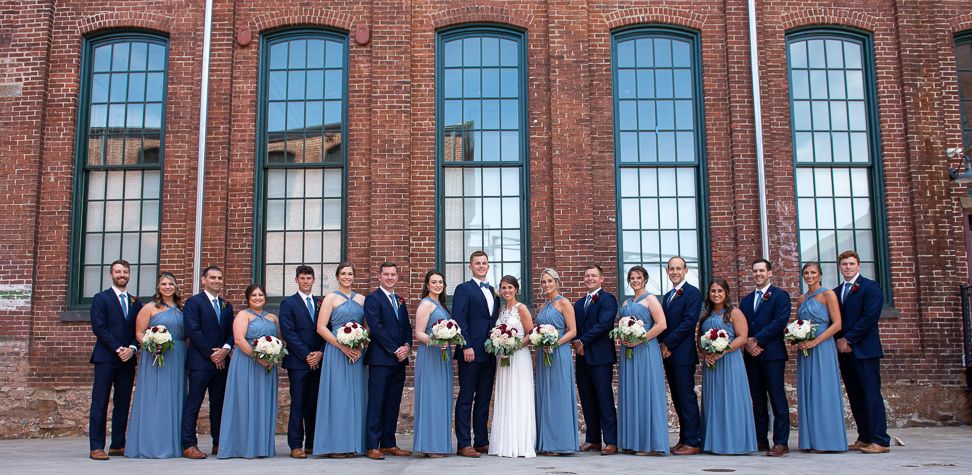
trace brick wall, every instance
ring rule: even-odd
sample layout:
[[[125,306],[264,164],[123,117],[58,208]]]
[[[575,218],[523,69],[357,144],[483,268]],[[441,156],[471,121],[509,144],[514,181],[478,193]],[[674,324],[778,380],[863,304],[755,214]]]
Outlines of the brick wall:
[[[618,288],[610,39],[613,31],[637,25],[662,25],[694,31],[700,35],[711,266],[714,274],[728,278],[736,294],[749,292],[748,264],[761,253],[755,128],[749,58],[748,14],[746,0],[542,1],[294,1],[266,2],[215,0],[213,15],[202,263],[222,266],[227,277],[226,296],[237,306],[253,272],[256,118],[261,35],[293,27],[318,27],[347,32],[362,24],[372,28],[370,43],[349,42],[347,166],[347,258],[357,266],[359,293],[375,287],[377,265],[386,259],[400,263],[401,288],[414,312],[425,271],[435,265],[435,31],[462,24],[499,24],[525,31],[527,50],[529,218],[530,292],[539,301],[538,275],[545,266],[560,270],[568,299],[581,297],[583,267],[593,261],[604,266],[607,290]],[[204,2],[188,0],[76,2],[54,8],[52,1],[0,0],[0,8],[17,12],[0,26],[0,321],[0,383],[7,406],[42,415],[53,406],[25,402],[51,388],[84,388],[91,383],[89,356],[93,338],[87,323],[61,321],[67,304],[76,169],[75,160],[82,37],[118,29],[143,29],[169,36],[161,255],[160,267],[177,275],[184,294],[191,291]],[[967,396],[962,395],[961,326],[957,287],[968,280],[959,198],[966,190],[947,182],[943,148],[962,146],[953,35],[972,29],[972,1],[907,2],[898,0],[844,1],[769,0],[756,2],[771,256],[776,263],[775,284],[796,293],[800,280],[785,42],[787,32],[814,26],[847,28],[873,35],[882,168],[894,306],[900,317],[881,322],[887,356],[883,366],[889,394],[954,394],[947,409],[919,402],[892,414],[897,423],[970,421]],[[251,27],[255,39],[245,47],[235,41],[237,28]],[[42,434],[34,429],[0,432],[19,436]],[[85,405],[83,397],[61,398]]]

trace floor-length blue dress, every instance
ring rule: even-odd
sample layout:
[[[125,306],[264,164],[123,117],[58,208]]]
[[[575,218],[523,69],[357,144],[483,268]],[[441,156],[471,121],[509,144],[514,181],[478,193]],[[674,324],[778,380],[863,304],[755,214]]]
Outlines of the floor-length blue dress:
[[[536,394],[537,452],[567,453],[576,452],[578,448],[578,412],[573,359],[569,345],[563,344],[552,350],[550,356],[553,364],[547,367],[544,363],[543,350],[538,348],[536,355]],[[553,302],[565,297],[559,296],[546,303],[537,316],[537,325],[551,324],[558,330],[561,337],[566,333],[566,323],[563,314],[553,306]]]
[[[417,352],[414,374],[415,388],[415,410],[413,451],[431,454],[444,454],[452,452],[452,427],[454,384],[452,356],[450,349],[443,350],[439,347],[419,344]],[[427,301],[435,305],[425,330],[426,334],[431,334],[432,326],[440,320],[447,320],[451,318],[448,312],[432,299],[427,297],[423,301]],[[446,360],[442,361],[442,352],[446,351]]]
[[[832,336],[808,351],[805,357],[803,351],[797,350],[797,385],[799,433],[799,448],[826,451],[847,451],[847,440],[842,391],[835,343]],[[812,298],[826,291],[826,287],[822,287],[808,296],[798,309],[798,318],[808,320],[817,325],[818,334],[824,332],[831,324],[830,313],[826,305]]]
[[[703,424],[702,441],[702,450],[718,454],[745,454],[757,450],[754,420],[749,386],[741,348],[726,354],[715,362],[715,369],[710,369],[703,362],[702,420]],[[725,330],[729,335],[730,341],[735,338],[734,325],[723,320],[724,309],[717,314],[713,314],[702,323],[702,332],[718,329]]]
[[[669,444],[667,398],[662,357],[657,339],[652,339],[633,348],[631,358],[626,357],[628,347],[621,345],[619,355],[618,382],[618,447],[623,450],[633,450],[637,452],[668,452]],[[642,320],[646,330],[650,330],[655,322],[649,309],[639,303],[650,295],[646,293],[636,300],[630,298],[627,304],[620,309],[621,318],[630,316]]]

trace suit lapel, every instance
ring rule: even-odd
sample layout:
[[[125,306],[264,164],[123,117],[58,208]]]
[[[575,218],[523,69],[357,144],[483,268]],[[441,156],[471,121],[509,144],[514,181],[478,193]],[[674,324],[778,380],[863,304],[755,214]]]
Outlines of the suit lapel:
[[[125,316],[125,310],[122,306],[119,296],[115,293],[113,287],[107,290],[114,300],[116,307],[120,313],[123,319],[127,320]],[[131,309],[129,305],[129,312]]]
[[[485,306],[486,306],[488,312],[488,302],[482,292],[480,285],[474,280],[470,280],[469,283],[474,287],[476,291],[474,292],[478,297]]]
[[[307,307],[307,302],[300,298],[300,294],[295,292],[294,296],[304,309],[304,311],[310,312],[310,311]],[[312,304],[316,309],[316,301],[317,300],[312,297]],[[308,315],[311,319],[312,323],[314,321],[314,317],[312,314],[308,313]]]

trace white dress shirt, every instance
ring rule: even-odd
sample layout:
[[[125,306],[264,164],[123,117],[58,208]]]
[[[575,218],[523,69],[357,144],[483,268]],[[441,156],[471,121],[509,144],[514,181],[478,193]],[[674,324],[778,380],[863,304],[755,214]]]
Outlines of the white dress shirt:
[[[480,286],[485,282],[474,277],[472,279],[481,290],[487,302],[489,313],[491,316],[493,311],[495,303],[494,297],[489,288]]]
[[[221,307],[217,309],[217,307],[212,307],[212,302],[214,299],[218,301],[218,296],[215,296],[204,289],[204,292],[207,296],[207,298],[211,308],[213,308],[214,312],[219,312],[220,317],[218,317],[218,321],[221,326]],[[223,348],[227,349],[231,349],[231,345],[225,344],[224,343]]]
[[[754,299],[754,308],[753,306],[754,311],[755,311],[760,302],[766,295],[768,291],[772,284],[768,283],[766,286],[761,289],[757,288],[756,291],[758,292],[762,292],[762,294],[757,294],[755,295],[760,297],[758,299]]]
[[[111,287],[114,292],[116,296],[116,300],[121,306],[121,296],[125,294],[125,311],[129,313],[128,318],[129,320],[135,317],[130,314],[131,310],[131,306],[129,298],[130,294],[127,293],[127,291],[119,289],[113,285]],[[120,347],[116,349],[116,353],[123,349],[125,347]],[[138,348],[134,345],[129,345],[129,348],[136,349]]]

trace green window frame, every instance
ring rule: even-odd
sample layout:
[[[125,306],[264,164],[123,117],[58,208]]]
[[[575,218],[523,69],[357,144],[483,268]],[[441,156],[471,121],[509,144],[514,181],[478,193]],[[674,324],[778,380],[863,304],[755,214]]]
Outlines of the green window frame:
[[[115,259],[125,259],[132,265],[128,290],[142,297],[152,297],[159,268],[162,175],[163,169],[168,49],[168,39],[164,36],[132,31],[117,31],[85,38],[82,46],[80,91],[76,151],[76,170],[69,306],[88,306],[95,294],[111,286],[108,268]]]
[[[317,280],[313,292],[320,296],[338,287],[333,275],[337,265],[346,258],[346,207],[348,34],[325,30],[301,30],[285,31],[263,36],[261,44],[256,172],[256,197],[254,263],[254,275],[257,282],[265,282],[270,302],[278,302],[297,291],[294,275],[298,266],[307,265],[315,269]]]
[[[872,37],[848,30],[812,29],[787,34],[787,55],[797,217],[799,240],[800,266],[809,261],[819,261],[823,270],[822,285],[833,289],[841,280],[836,257],[845,250],[854,249],[860,256],[861,274],[879,282],[884,290],[887,304],[891,302],[888,272],[888,256],[880,155],[880,132],[878,122]]]
[[[665,271],[669,259],[677,255],[685,259],[688,270],[686,281],[698,287],[704,282],[709,268],[708,230],[705,164],[704,117],[699,36],[695,32],[673,28],[636,28],[617,31],[612,36],[612,59],[617,226],[620,292],[623,299],[634,294],[627,282],[627,272],[636,265],[643,265],[650,275],[646,290],[659,296],[672,287]]]
[[[961,125],[963,144],[964,149],[968,150],[972,145],[972,32],[967,32],[955,35],[956,71],[958,82],[958,89],[960,105]]]
[[[527,55],[525,34],[521,31],[487,25],[476,25],[438,32],[436,59],[436,147],[437,174],[436,255],[437,267],[443,271],[450,299],[456,286],[472,277],[468,267],[469,254],[482,249],[489,257],[490,269],[486,279],[496,287],[504,275],[513,275],[520,283],[519,300],[529,303],[529,241],[528,144]]]

